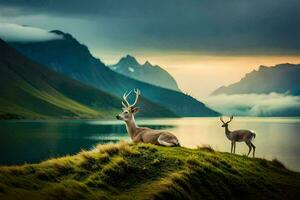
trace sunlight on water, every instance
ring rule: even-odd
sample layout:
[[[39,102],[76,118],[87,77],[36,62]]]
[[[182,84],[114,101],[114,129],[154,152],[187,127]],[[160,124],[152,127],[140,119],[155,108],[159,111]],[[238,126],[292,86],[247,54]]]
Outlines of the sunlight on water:
[[[130,141],[123,122],[115,120],[102,121],[96,120],[76,120],[72,121],[20,121],[0,122],[1,129],[0,138],[0,151],[1,155],[0,164],[12,164],[28,162],[37,162],[48,158],[53,157],[76,153],[82,149],[90,149],[98,143],[116,142],[120,140]],[[256,132],[256,137],[253,142],[256,146],[256,156],[271,159],[276,158],[282,161],[288,168],[300,171],[300,118],[257,118],[237,117],[230,123],[229,130],[242,129],[249,129]],[[214,149],[227,152],[230,151],[230,141],[226,138],[224,128],[222,128],[219,118],[180,118],[176,119],[141,119],[136,122],[141,126],[145,126],[156,129],[165,129],[175,134],[179,139],[182,145],[188,147],[193,148],[203,145],[211,145]],[[246,154],[248,149],[245,143],[237,143],[236,150],[238,154]]]
[[[276,158],[280,160],[290,168],[296,170],[300,171],[300,142],[299,138],[300,134],[300,118],[254,118],[240,117],[235,119],[230,123],[229,130],[242,129],[247,129],[252,130],[256,133],[256,137],[253,142],[256,146],[256,156],[271,159]],[[188,147],[192,148],[203,145],[211,145],[215,150],[230,152],[230,142],[226,137],[224,128],[222,128],[219,118],[186,118],[182,119],[173,119],[144,121],[140,121],[140,124],[151,125],[159,123],[162,125],[174,125],[174,128],[168,129],[178,137],[182,145]],[[245,154],[248,152],[248,148],[242,141],[236,145],[236,153],[241,154]]]

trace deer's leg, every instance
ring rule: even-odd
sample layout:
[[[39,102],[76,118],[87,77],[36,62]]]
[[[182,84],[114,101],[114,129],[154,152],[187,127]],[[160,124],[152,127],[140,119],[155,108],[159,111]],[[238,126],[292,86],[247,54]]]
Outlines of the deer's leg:
[[[167,135],[162,134],[158,137],[157,141],[160,145],[165,146],[176,146],[178,145],[178,141],[176,140],[175,142],[174,139],[167,136]]]
[[[231,154],[233,151],[233,142],[231,142]]]
[[[251,151],[252,147],[252,146],[250,141],[247,141],[245,142],[248,147],[249,147],[249,151],[247,155],[248,157]]]
[[[255,156],[255,151],[256,147],[251,141],[250,143],[253,149],[253,159]]]
[[[234,142],[234,155],[236,151],[236,142]]]

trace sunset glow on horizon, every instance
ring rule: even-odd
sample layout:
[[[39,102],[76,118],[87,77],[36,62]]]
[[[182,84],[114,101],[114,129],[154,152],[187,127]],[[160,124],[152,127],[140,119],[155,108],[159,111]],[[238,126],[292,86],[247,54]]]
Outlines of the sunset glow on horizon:
[[[251,71],[256,70],[262,65],[267,66],[273,66],[278,64],[287,63],[300,64],[300,56],[280,56],[276,55],[272,56],[271,55],[261,56],[239,56],[199,55],[191,53],[173,53],[168,54],[165,53],[154,54],[156,53],[141,54],[137,53],[133,54],[129,54],[136,58],[138,62],[142,64],[147,61],[154,65],[158,65],[168,71],[176,80],[181,90],[199,99],[208,96],[211,92],[220,87],[234,83],[238,81]],[[120,58],[127,55],[122,54],[112,55],[104,55],[97,53],[96,57],[100,58],[105,64],[116,64]]]
[[[128,54],[134,56],[141,64],[147,60],[151,63],[161,66],[174,76],[180,88],[185,92],[197,98],[203,98],[219,87],[237,82],[248,73],[262,65],[271,66],[282,63],[300,63],[299,11],[300,3],[293,0],[288,0],[283,3],[279,1],[225,1],[206,1],[192,0],[171,2],[154,0],[148,2],[133,0],[129,3],[125,1],[109,1],[89,0],[84,4],[77,2],[69,6],[69,1],[58,1],[54,3],[46,2],[42,4],[34,2],[20,1],[12,2],[2,1],[0,9],[0,23],[11,23],[21,25],[27,25],[48,31],[59,30],[70,34],[80,42],[88,47],[92,54],[106,64],[114,64],[122,57]]]

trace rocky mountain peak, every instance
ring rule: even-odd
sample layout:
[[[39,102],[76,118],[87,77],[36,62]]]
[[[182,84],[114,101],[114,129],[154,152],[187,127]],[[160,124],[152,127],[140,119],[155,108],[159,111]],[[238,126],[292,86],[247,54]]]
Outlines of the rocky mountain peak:
[[[119,66],[125,65],[138,66],[139,64],[136,59],[132,56],[130,55],[126,55],[126,56],[121,58],[117,64],[117,65],[121,65]]]

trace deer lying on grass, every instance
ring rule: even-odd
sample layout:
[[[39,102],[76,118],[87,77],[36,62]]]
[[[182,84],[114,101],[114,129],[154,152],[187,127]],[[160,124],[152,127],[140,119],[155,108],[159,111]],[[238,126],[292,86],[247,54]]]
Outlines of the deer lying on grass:
[[[233,117],[232,115],[230,119],[230,120],[226,122],[223,121],[222,117],[220,117],[221,122],[223,123],[222,127],[225,127],[225,132],[226,136],[231,142],[231,153],[235,153],[236,143],[237,142],[245,142],[249,148],[249,151],[247,155],[248,157],[253,147],[253,158],[255,155],[255,150],[256,148],[251,141],[255,138],[256,134],[252,131],[248,130],[240,130],[230,131],[228,127],[228,124],[232,121]]]
[[[180,146],[179,142],[176,136],[173,135],[173,134],[163,130],[155,130],[145,127],[138,127],[135,121],[134,116],[138,111],[139,110],[136,106],[140,94],[140,90],[134,90],[135,95],[135,100],[133,104],[130,104],[127,99],[131,92],[123,94],[123,98],[124,102],[122,101],[123,108],[123,112],[116,116],[117,119],[125,121],[127,131],[131,138],[134,142],[151,143],[156,145],[169,146]]]

